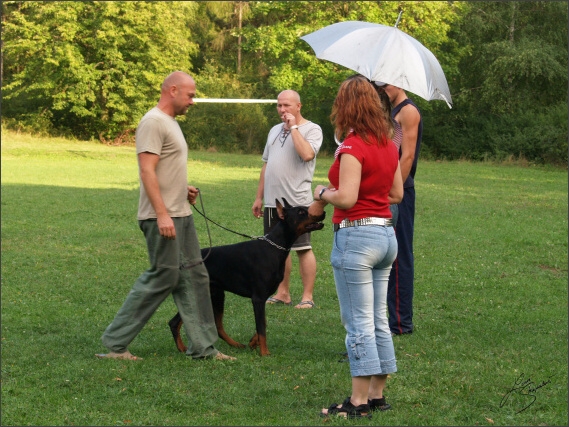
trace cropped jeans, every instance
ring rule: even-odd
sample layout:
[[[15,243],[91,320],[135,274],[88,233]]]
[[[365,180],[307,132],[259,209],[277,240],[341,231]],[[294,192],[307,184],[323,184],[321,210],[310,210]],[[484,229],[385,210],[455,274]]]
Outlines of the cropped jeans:
[[[345,340],[352,377],[389,374],[397,371],[395,353],[387,316],[387,294],[388,280],[392,264],[397,255],[397,242],[393,227],[367,225],[342,228],[335,232],[331,260],[340,308],[341,320],[347,332]]]

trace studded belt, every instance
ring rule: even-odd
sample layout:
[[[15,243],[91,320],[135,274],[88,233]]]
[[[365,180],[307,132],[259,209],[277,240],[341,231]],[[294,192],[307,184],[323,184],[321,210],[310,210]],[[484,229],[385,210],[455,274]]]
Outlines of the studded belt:
[[[384,226],[388,227],[393,225],[393,222],[391,218],[368,217],[357,220],[349,221],[347,218],[341,221],[340,223],[334,224],[334,232],[342,228],[349,227],[358,226],[375,225]]]

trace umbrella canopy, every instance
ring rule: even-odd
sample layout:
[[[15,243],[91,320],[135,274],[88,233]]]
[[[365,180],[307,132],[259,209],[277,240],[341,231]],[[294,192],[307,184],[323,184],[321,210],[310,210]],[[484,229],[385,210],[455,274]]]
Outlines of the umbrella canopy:
[[[411,92],[429,101],[435,99],[444,100],[451,107],[452,100],[444,73],[436,57],[424,46],[414,38],[394,27],[359,21],[345,21],[328,26],[302,37],[313,49],[317,58],[327,60],[349,68],[363,75],[371,80],[390,84]]]

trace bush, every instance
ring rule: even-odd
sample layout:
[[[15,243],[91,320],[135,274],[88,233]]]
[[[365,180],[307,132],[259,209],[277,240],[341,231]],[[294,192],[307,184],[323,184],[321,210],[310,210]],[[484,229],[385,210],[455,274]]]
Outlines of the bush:
[[[506,157],[512,154],[525,158],[533,162],[543,164],[567,164],[568,158],[568,133],[567,116],[568,112],[566,104],[557,104],[537,114],[531,112],[523,113],[517,116],[510,116],[504,125],[514,130],[508,137],[497,135],[494,142],[496,146],[495,153],[500,158]]]
[[[559,103],[539,112],[526,111],[515,114],[498,116],[489,114],[477,114],[457,109],[447,113],[446,118],[443,113],[424,114],[424,127],[423,142],[421,154],[422,158],[455,160],[461,158],[475,161],[486,160],[501,161],[505,159],[522,158],[534,163],[543,164],[568,164],[568,127],[567,123],[568,109],[566,103]]]
[[[8,129],[14,130],[18,132],[27,133],[37,136],[43,137],[52,136],[56,134],[51,121],[52,114],[49,110],[43,113],[27,113],[21,114],[16,117],[2,117],[2,127]]]

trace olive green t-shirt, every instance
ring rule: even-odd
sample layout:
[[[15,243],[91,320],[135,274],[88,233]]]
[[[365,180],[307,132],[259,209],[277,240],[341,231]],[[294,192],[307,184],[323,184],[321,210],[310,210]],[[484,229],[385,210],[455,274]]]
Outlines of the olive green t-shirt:
[[[187,162],[188,150],[186,142],[178,122],[171,116],[154,107],[141,119],[136,131],[136,153],[149,152],[160,156],[156,171],[162,197],[170,217],[184,217],[192,214],[187,198],[188,193],[187,172]],[[137,218],[141,220],[156,218],[156,213],[147,196],[142,180],[140,180],[140,194]]]

